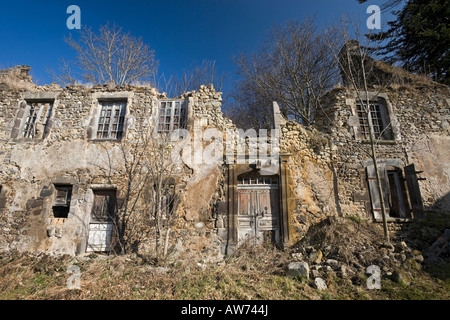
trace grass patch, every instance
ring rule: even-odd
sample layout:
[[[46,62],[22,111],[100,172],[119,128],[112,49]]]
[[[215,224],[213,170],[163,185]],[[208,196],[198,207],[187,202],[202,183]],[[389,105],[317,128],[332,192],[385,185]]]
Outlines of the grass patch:
[[[351,216],[346,216],[345,219],[352,221],[358,224],[362,224],[366,222],[365,220],[361,218],[356,216],[350,215]]]

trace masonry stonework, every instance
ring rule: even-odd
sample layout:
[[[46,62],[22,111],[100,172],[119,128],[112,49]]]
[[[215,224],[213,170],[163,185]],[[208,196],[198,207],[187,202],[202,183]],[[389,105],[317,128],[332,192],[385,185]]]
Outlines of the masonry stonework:
[[[227,142],[241,139],[248,148],[252,138],[242,137],[233,123],[222,115],[222,94],[208,85],[171,100],[152,87],[131,86],[122,87],[73,85],[65,88],[55,85],[38,86],[33,83],[27,65],[0,71],[0,251],[37,251],[55,254],[81,255],[89,252],[90,226],[97,203],[96,196],[114,196],[118,207],[129,199],[130,181],[128,161],[132,161],[147,132],[159,127],[161,119],[160,107],[162,102],[186,104],[186,130],[188,136],[173,143],[172,147],[182,151],[182,161],[176,164],[170,178],[180,198],[176,211],[176,220],[170,231],[170,249],[173,256],[179,251],[194,251],[209,257],[217,257],[232,252],[256,230],[256,236],[275,241],[282,249],[293,245],[303,237],[311,226],[330,216],[354,216],[375,221],[379,221],[371,171],[371,164],[355,91],[342,87],[331,90],[322,100],[324,112],[317,115],[315,124],[307,127],[283,116],[278,105],[274,103],[272,127],[267,133],[270,141],[270,161],[252,160],[249,149],[239,156],[235,148],[227,149]],[[422,218],[428,210],[450,211],[450,88],[432,83],[410,82],[406,84],[371,88],[371,103],[382,105],[384,111],[377,114],[387,124],[386,139],[378,139],[376,149],[385,176],[386,192],[390,207],[390,222]],[[123,240],[134,250],[142,254],[151,254],[156,247],[146,199],[151,199],[152,194],[145,194],[135,205],[137,214],[130,217]],[[116,114],[121,130],[100,125],[108,115],[103,108],[103,102]],[[100,128],[109,135],[120,135],[122,139],[98,139]],[[218,161],[199,161],[214,153]],[[171,127],[177,116],[172,113]]]

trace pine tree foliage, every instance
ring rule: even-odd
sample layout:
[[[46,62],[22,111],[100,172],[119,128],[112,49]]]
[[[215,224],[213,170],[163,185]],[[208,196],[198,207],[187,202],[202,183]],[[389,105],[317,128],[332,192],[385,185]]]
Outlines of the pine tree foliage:
[[[393,12],[397,19],[388,23],[389,27],[388,31],[373,34],[367,37],[371,39],[386,40],[385,45],[381,48],[377,48],[385,61],[392,64],[397,63],[402,67],[412,72],[427,75],[436,81],[449,85],[450,83],[450,0],[408,0],[402,9]],[[388,9],[398,5],[403,1],[397,0],[390,0],[385,3],[382,9]],[[368,0],[358,0],[359,3],[363,3]]]

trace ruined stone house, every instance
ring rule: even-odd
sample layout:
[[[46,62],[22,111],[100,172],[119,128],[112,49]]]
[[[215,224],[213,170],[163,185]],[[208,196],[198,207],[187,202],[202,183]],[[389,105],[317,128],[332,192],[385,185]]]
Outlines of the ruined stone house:
[[[273,241],[283,247],[291,246],[306,233],[310,225],[332,215],[352,215],[375,221],[380,221],[380,206],[378,193],[373,184],[373,165],[366,154],[367,121],[359,111],[354,91],[345,87],[333,89],[323,98],[324,114],[317,117],[316,124],[307,128],[282,116],[276,101],[273,107],[273,127],[270,131],[269,160],[257,157],[263,148],[256,146],[256,157],[250,156],[249,148],[240,155],[234,147],[226,148],[226,137],[236,138],[236,128],[221,112],[221,93],[206,85],[172,100],[153,88],[136,86],[117,87],[107,86],[88,87],[79,85],[62,88],[56,85],[37,86],[30,80],[29,67],[19,66],[0,72],[0,251],[36,251],[60,254],[80,255],[91,252],[109,252],[112,248],[114,210],[123,199],[126,182],[123,178],[123,143],[136,140],[145,128],[153,128],[158,133],[185,128],[193,140],[180,141],[193,152],[206,149],[215,139],[203,139],[200,145],[195,145],[195,136],[204,137],[208,128],[223,133],[222,150],[217,162],[181,162],[171,178],[180,196],[176,222],[170,240],[181,250],[194,250],[224,254],[231,252],[243,242]],[[377,138],[385,199],[390,221],[395,223],[423,217],[428,209],[450,211],[450,101],[449,88],[431,83],[417,83],[412,80],[404,85],[392,85],[374,93],[370,102],[373,107],[373,124],[379,134]],[[151,231],[142,229],[146,235],[136,242],[136,251],[152,251]]]

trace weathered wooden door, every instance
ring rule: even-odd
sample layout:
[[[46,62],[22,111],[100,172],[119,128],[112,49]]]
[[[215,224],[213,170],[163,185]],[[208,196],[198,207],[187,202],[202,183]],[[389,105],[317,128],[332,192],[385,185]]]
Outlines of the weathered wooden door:
[[[374,165],[369,165],[366,169],[369,188],[372,208],[373,215],[376,220],[382,220],[382,210],[381,199],[378,188],[376,174]],[[378,166],[379,173],[385,207],[387,217],[389,217],[390,211],[390,191],[388,174],[384,163],[380,163]]]
[[[89,229],[89,237],[87,250],[88,252],[92,251],[97,252],[109,252],[111,249],[111,243],[113,226],[112,223],[91,223]]]
[[[116,191],[104,190],[99,191],[94,191],[94,201],[91,213],[91,219],[89,227],[89,233],[87,251],[103,252],[107,252],[111,250],[111,242],[113,235],[115,211],[116,207]]]
[[[278,186],[268,184],[266,185],[242,185],[238,186],[238,245],[246,242],[253,244],[260,244],[266,241],[277,243],[279,240],[280,231],[279,214],[279,199]]]

